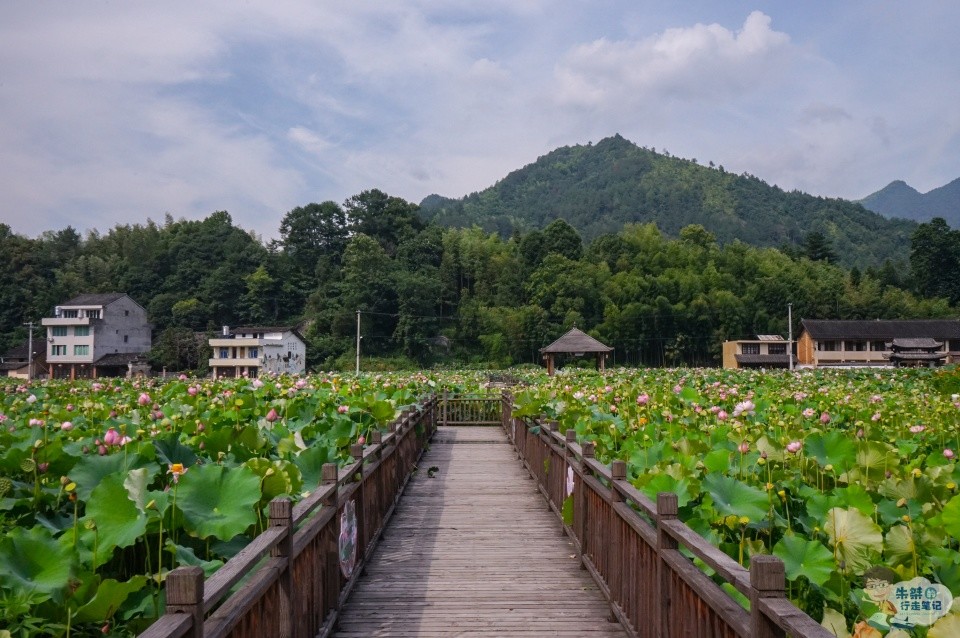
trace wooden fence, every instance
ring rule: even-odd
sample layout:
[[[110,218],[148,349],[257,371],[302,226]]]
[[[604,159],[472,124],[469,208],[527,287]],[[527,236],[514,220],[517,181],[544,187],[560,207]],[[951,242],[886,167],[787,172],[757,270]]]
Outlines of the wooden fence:
[[[452,394],[444,392],[440,408],[440,425],[473,425],[492,426],[501,425],[502,421],[501,405],[502,401],[502,393],[490,394]]]
[[[295,505],[282,497],[269,503],[269,527],[205,581],[200,567],[175,568],[166,578],[166,613],[144,632],[139,638],[204,638],[277,636],[283,638],[304,638],[331,634],[339,611],[359,576],[436,425],[438,402],[434,397],[416,411],[406,412],[390,426],[389,434],[373,433],[368,447],[356,445],[350,450],[355,462],[338,470],[334,463],[322,466],[323,483],[307,498]],[[352,522],[351,511],[355,512],[356,550],[353,570],[341,568],[341,518]]]
[[[806,638],[833,638],[833,634],[792,604],[785,596],[785,573],[782,561],[774,556],[753,555],[749,571],[677,519],[678,506],[676,494],[660,492],[655,503],[626,480],[626,462],[614,461],[609,468],[594,459],[593,443],[578,444],[573,429],[562,434],[556,431],[556,423],[543,420],[529,421],[512,417],[512,396],[503,394],[502,424],[530,474],[535,478],[546,500],[562,521],[563,501],[572,494],[572,525],[562,524],[566,533],[572,538],[583,567],[589,571],[610,602],[611,612],[631,636],[646,637],[701,636],[705,638],[770,638],[788,635]],[[688,556],[693,555],[751,601],[749,611],[696,566]]]

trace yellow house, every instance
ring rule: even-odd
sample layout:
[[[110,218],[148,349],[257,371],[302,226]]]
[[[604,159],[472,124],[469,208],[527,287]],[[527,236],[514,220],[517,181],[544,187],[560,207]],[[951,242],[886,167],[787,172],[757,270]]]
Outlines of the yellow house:
[[[755,339],[748,339],[723,342],[722,350],[723,358],[723,368],[788,368],[790,364],[790,345],[781,335],[757,335]]]

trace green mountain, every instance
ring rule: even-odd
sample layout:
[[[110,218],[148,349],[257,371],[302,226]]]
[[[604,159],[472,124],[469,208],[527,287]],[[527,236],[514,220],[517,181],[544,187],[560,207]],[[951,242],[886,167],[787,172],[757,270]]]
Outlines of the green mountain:
[[[937,217],[944,218],[952,228],[960,227],[960,177],[947,184],[923,194],[901,180],[897,180],[860,201],[865,208],[888,217],[896,217],[924,222]]]
[[[618,135],[590,144],[559,148],[505,177],[490,188],[456,200],[431,194],[420,203],[422,216],[444,226],[465,227],[474,225],[508,237],[512,232],[543,228],[556,218],[563,218],[579,231],[585,241],[620,230],[627,223],[653,223],[672,237],[689,224],[701,224],[723,244],[739,239],[747,244],[769,247],[800,247],[811,232],[825,235],[843,265],[863,267],[906,259],[915,222],[888,219],[850,201],[817,197],[797,191],[787,192],[749,174],[735,175],[726,170],[642,148]]]

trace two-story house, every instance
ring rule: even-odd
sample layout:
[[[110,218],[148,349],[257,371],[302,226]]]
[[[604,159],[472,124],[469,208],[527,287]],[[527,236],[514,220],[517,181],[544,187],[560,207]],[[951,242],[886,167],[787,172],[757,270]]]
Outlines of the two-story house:
[[[900,366],[903,361],[914,361],[916,365],[923,362],[929,365],[936,365],[960,361],[960,321],[954,320],[813,320],[805,319],[801,321],[802,331],[798,340],[797,353],[798,362],[804,366],[820,367],[829,366],[890,366],[892,361]]]
[[[151,326],[148,322],[146,310],[127,295],[120,293],[80,295],[57,306],[53,317],[43,318],[41,323],[46,329],[46,358],[51,378],[72,379],[123,376],[130,370],[130,363],[151,349]]]
[[[294,327],[239,327],[232,329],[225,325],[219,335],[208,340],[213,353],[209,363],[214,379],[245,376],[255,378],[265,373],[278,374],[303,374],[306,368],[306,351],[305,340]]]
[[[724,342],[722,346],[722,363],[724,368],[788,368],[790,364],[790,345],[781,335],[757,335],[755,339],[747,339]]]

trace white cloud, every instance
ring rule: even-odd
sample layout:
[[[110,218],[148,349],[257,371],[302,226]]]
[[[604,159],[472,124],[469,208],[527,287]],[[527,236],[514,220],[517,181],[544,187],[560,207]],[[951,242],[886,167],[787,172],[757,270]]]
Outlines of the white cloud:
[[[771,29],[771,19],[763,13],[753,12],[747,17],[741,30],[733,32],[718,24],[697,24],[688,28],[671,28],[658,35],[644,39],[613,41],[604,38],[574,48],[554,70],[558,81],[558,99],[563,103],[600,109],[618,103],[651,105],[657,100],[667,97],[701,100],[743,91],[767,80],[770,73],[776,71],[778,53],[790,44],[788,34]]]

